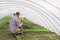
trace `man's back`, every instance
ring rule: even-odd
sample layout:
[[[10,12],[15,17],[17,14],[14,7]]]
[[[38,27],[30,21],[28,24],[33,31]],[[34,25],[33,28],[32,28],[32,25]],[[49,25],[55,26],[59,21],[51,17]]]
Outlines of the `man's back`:
[[[19,18],[18,20],[17,16],[13,16],[10,22],[10,30],[12,33],[16,33],[17,31],[15,30],[19,27],[18,26],[20,23]]]

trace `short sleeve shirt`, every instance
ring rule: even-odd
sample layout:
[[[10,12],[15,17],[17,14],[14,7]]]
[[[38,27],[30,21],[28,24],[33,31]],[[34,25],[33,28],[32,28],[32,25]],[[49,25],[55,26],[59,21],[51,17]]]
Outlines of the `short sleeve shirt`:
[[[10,30],[12,33],[16,33],[17,31],[16,30],[19,26],[20,25],[20,21],[18,17],[17,16],[13,16],[10,22]]]

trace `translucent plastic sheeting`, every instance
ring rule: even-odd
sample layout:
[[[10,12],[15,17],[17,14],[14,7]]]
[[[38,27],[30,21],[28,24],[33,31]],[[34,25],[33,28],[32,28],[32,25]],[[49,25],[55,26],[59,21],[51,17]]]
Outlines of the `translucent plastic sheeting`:
[[[59,7],[60,9],[59,3],[60,5],[60,1],[54,0],[56,1],[48,0],[0,0],[0,19],[4,17],[9,15],[9,16],[16,12],[17,11],[18,11],[25,17],[29,20],[35,23],[36,24],[40,25],[47,29],[48,29],[53,32],[54,32],[59,35],[60,35],[60,11]]]

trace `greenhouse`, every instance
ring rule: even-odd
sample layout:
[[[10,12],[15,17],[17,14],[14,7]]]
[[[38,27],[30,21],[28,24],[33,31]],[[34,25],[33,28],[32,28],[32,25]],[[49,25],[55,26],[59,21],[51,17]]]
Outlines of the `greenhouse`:
[[[0,40],[60,40],[59,36],[60,38],[60,7],[59,3],[60,5],[60,0],[0,0]],[[26,28],[23,24],[22,28],[23,27],[22,29],[23,31],[22,35],[17,35],[16,38],[13,38],[13,37],[9,29],[10,26],[9,26],[11,18],[13,17],[13,14],[17,13],[15,12],[20,12],[21,17],[18,18],[23,18],[24,20],[24,24],[26,24]]]

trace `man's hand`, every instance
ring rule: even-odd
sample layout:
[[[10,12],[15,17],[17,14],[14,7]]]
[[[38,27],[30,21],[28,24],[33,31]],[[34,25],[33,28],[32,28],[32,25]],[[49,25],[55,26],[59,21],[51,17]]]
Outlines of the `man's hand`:
[[[24,22],[25,21],[21,20],[20,25],[18,28],[21,28]]]
[[[21,20],[21,23],[25,21],[23,20]]]

